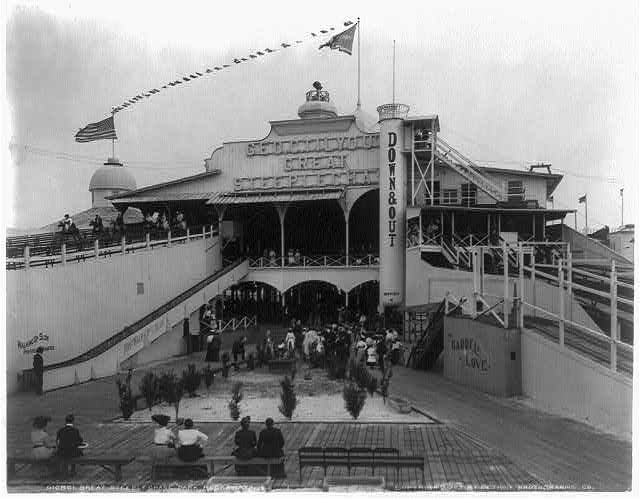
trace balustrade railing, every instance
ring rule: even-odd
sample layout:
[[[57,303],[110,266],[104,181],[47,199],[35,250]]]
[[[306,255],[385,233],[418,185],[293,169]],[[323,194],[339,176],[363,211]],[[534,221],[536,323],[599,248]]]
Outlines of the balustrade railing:
[[[254,269],[271,268],[280,268],[284,267],[291,268],[309,268],[332,267],[356,267],[375,266],[379,265],[379,256],[374,254],[352,255],[347,256],[343,255],[328,254],[328,255],[309,255],[293,257],[289,256],[281,257],[267,257],[249,258],[249,267]]]
[[[66,242],[70,236],[56,233],[28,236],[17,251],[15,241],[7,240],[7,246],[12,248],[11,252],[7,251],[6,270],[14,270],[37,267],[48,267],[56,265],[82,262],[124,254],[128,254],[143,250],[151,250],[158,247],[166,247],[176,244],[181,244],[193,240],[214,237],[218,232],[212,225],[206,226],[189,227],[178,236],[169,231],[128,231],[117,238],[85,237],[69,246]]]

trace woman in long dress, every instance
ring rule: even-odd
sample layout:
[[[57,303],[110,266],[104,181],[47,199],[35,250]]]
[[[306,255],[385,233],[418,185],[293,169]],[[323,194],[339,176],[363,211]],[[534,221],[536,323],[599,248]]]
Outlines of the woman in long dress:
[[[34,418],[32,432],[31,430],[32,453],[32,458],[39,460],[47,460],[55,454],[56,448],[55,438],[48,435],[46,428],[47,424],[50,420],[50,418],[45,416],[38,416]]]

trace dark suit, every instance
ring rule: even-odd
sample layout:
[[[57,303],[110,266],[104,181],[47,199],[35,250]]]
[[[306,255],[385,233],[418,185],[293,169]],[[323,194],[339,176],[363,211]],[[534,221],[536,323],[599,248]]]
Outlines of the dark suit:
[[[281,430],[273,427],[263,429],[260,433],[258,443],[258,455],[265,457],[276,457],[283,456],[284,439]]]
[[[238,447],[232,452],[239,460],[248,460],[252,458],[256,455],[256,435],[254,431],[241,429],[236,432],[235,437],[235,443]],[[238,475],[249,475],[253,473],[253,467],[240,465],[241,466],[236,465],[235,470]]]
[[[33,358],[33,369],[35,377],[35,388],[36,394],[41,395],[43,386],[43,381],[44,363],[42,355],[40,353],[36,353]]]
[[[284,456],[283,448],[284,446],[284,439],[281,430],[273,427],[263,429],[260,433],[258,441],[258,455],[262,457],[277,457]],[[284,464],[280,465],[271,465],[271,472],[273,477],[285,477]]]
[[[57,432],[57,454],[62,457],[68,458],[82,456],[82,451],[78,447],[83,441],[81,436],[79,430],[74,427],[69,425],[66,425]]]

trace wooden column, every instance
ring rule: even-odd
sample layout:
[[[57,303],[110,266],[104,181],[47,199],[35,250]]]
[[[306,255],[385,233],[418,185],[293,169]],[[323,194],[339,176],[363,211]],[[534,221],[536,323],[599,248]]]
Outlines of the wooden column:
[[[565,322],[564,324],[565,316],[565,301],[564,282],[564,278],[563,261],[561,257],[558,261],[558,281],[559,303],[559,342],[560,346],[564,347],[564,342]]]
[[[610,309],[611,313],[610,318],[610,335],[611,339],[610,348],[610,366],[613,371],[617,371],[617,349],[616,340],[618,340],[617,298],[617,274],[615,260],[612,260],[610,282]]]
[[[504,327],[508,329],[509,321],[509,281],[508,276],[509,264],[507,244],[503,241],[502,245],[503,261],[503,298],[504,300],[503,305]]]

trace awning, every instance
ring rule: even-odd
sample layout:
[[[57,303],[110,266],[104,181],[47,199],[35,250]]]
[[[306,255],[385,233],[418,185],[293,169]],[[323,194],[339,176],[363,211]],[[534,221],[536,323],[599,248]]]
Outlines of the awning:
[[[151,203],[172,202],[197,201],[204,201],[209,199],[217,193],[213,192],[180,193],[164,193],[160,192],[152,195],[148,195],[120,197],[112,200],[114,205],[123,204]]]
[[[566,214],[575,212],[577,210],[569,209],[557,209],[535,208],[496,206],[487,206],[477,205],[473,206],[449,205],[442,205],[428,205],[421,207],[422,210],[433,211],[476,213],[489,213],[512,214],[544,214],[552,216],[565,216]]]
[[[344,196],[344,188],[338,188],[336,189],[310,190],[272,190],[244,192],[222,192],[216,193],[208,200],[207,204],[214,205],[218,204],[222,205],[235,204],[250,204],[280,202],[310,201],[325,200],[338,200]]]

